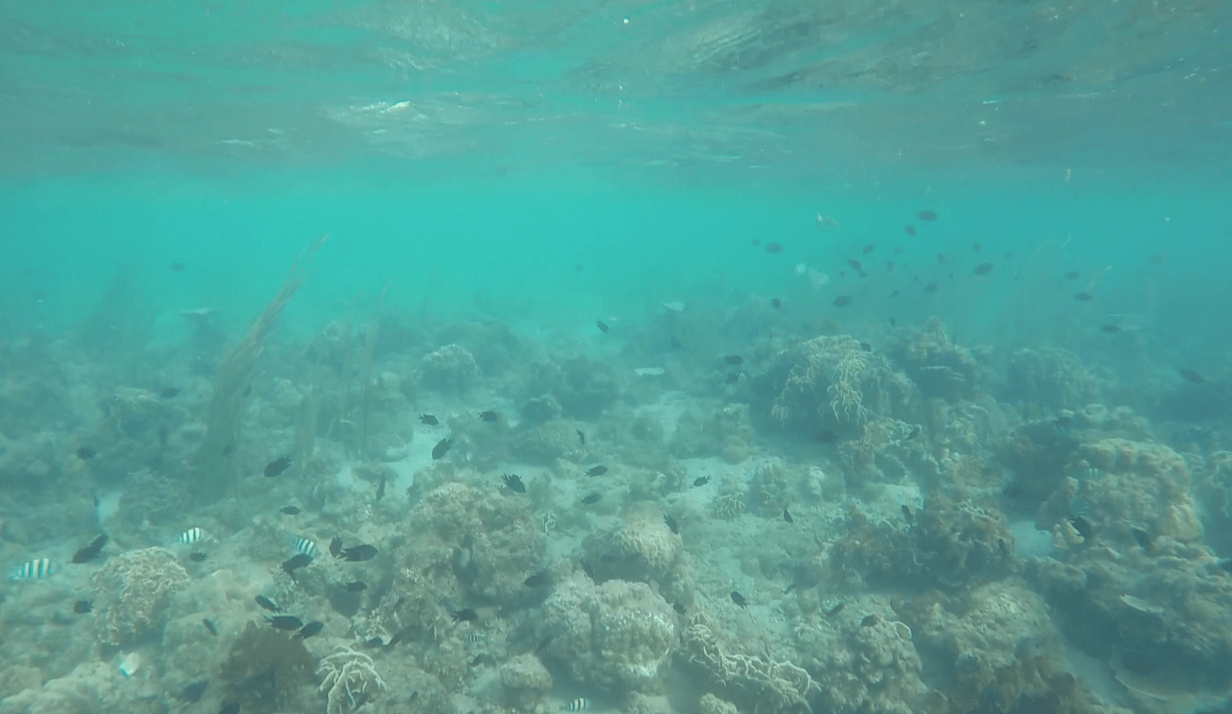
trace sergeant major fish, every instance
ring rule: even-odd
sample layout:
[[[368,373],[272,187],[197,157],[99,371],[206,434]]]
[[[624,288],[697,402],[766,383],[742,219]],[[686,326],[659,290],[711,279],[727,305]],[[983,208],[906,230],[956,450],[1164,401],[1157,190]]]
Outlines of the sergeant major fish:
[[[6,572],[6,580],[13,582],[24,580],[29,580],[42,579],[51,575],[53,571],[53,567],[49,559],[45,558],[34,559],[23,564],[9,568]]]

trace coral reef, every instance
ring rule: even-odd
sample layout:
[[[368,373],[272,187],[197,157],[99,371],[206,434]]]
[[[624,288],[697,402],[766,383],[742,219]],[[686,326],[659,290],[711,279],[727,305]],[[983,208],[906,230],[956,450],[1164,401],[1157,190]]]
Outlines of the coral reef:
[[[417,370],[418,385],[452,394],[463,394],[477,384],[480,377],[479,367],[471,353],[457,344],[448,344],[424,356]]]
[[[156,639],[161,636],[165,611],[172,595],[189,584],[189,576],[171,552],[159,547],[155,547],[125,552],[108,560],[91,578],[95,594],[94,605],[96,636],[100,643],[112,646],[127,646],[149,639]]]
[[[342,714],[359,709],[387,687],[375,668],[372,658],[345,645],[339,645],[334,653],[322,659],[318,671],[323,678],[318,690],[327,694],[327,714]]]
[[[634,690],[646,692],[656,691],[677,638],[676,615],[670,605],[645,584],[611,580],[598,585],[580,574],[560,583],[545,603],[540,636],[551,641],[544,650],[544,655],[566,670],[576,682],[619,692]]]
[[[311,683],[315,660],[303,645],[303,640],[286,633],[250,621],[242,633],[233,643],[221,671],[228,698],[241,703],[244,711],[270,712],[302,707],[302,687]]]
[[[550,420],[536,425],[528,425],[517,430],[510,438],[510,448],[516,457],[529,463],[547,465],[552,465],[559,459],[580,460],[586,452],[580,441],[574,423],[562,420]]]
[[[1062,409],[1076,409],[1086,405],[1102,401],[1103,381],[1090,373],[1076,354],[1057,346],[1032,349],[1019,349],[1011,356],[1002,390],[1002,398],[1010,402],[1028,405],[1044,411],[1038,416],[1044,416]]]
[[[693,410],[685,412],[678,420],[670,445],[671,454],[677,458],[693,458],[720,455],[730,464],[741,463],[750,456],[755,433],[751,421],[748,406],[743,404],[727,404],[705,415]]]
[[[658,505],[651,502],[639,502],[629,506],[620,524],[610,531],[597,535],[586,544],[595,577],[598,582],[615,579],[653,584],[660,593],[674,601],[687,600],[692,586],[688,576],[688,569],[682,554],[682,539],[669,528]]]
[[[940,318],[933,316],[919,329],[900,330],[896,333],[898,337],[888,351],[891,359],[904,370],[925,397],[943,399],[950,402],[974,399],[983,383],[983,374],[979,363],[968,349],[954,345],[950,339]]]
[[[509,706],[526,710],[533,709],[552,688],[553,681],[551,675],[535,654],[525,653],[512,658],[501,666],[500,677],[506,700]]]

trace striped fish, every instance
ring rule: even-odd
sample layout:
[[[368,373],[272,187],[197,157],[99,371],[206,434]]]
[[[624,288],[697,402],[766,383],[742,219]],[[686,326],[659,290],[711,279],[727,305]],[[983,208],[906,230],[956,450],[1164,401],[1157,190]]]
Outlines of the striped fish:
[[[300,536],[293,536],[291,540],[291,545],[296,552],[315,559],[318,553],[318,548],[314,541]]]
[[[580,697],[566,703],[562,708],[564,711],[573,712],[580,712],[589,709],[590,705],[590,701],[586,698]]]
[[[468,644],[476,644],[483,643],[486,639],[485,635],[481,633],[472,633],[467,635],[465,639]]]
[[[199,527],[192,527],[179,535],[179,541],[182,543],[191,545],[201,541],[205,536],[203,529]]]
[[[42,558],[32,560],[21,565],[9,568],[6,572],[6,579],[11,582],[25,580],[42,579],[51,575],[53,571],[52,563],[46,558]]]

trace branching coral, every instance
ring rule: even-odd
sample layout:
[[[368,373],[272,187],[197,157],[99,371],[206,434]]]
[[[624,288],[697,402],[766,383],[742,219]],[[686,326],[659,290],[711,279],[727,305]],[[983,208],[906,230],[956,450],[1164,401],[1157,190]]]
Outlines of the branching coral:
[[[317,673],[324,677],[318,691],[327,693],[327,714],[340,714],[356,710],[386,688],[384,681],[376,670],[372,658],[341,644],[334,654],[322,659]]]
[[[126,552],[109,560],[92,578],[96,593],[94,602],[96,633],[100,642],[113,646],[126,646],[145,638],[155,636],[161,631],[163,615],[171,595],[189,584],[189,577],[170,552],[162,548],[157,547]]]

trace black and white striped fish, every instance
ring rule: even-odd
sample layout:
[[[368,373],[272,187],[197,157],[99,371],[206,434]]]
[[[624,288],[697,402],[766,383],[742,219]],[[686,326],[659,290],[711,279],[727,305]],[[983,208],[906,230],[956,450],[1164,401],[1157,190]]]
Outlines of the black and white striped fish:
[[[46,558],[38,558],[20,565],[9,568],[6,572],[6,579],[11,582],[25,580],[42,579],[51,575],[53,571],[52,563]]]
[[[205,532],[199,527],[192,527],[179,535],[179,541],[182,543],[191,545],[196,543],[205,538]]]
[[[293,536],[291,539],[292,548],[298,553],[305,555],[311,558],[317,557],[318,549],[314,541],[300,536]]]
[[[589,709],[591,703],[587,698],[579,697],[566,703],[562,708],[562,710],[570,712],[580,712]]]

